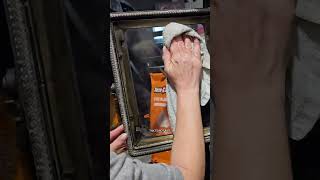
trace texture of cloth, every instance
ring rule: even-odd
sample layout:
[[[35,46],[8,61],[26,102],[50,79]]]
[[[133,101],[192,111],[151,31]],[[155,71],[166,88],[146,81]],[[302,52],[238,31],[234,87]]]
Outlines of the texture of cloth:
[[[305,137],[311,130],[320,117],[320,46],[320,25],[311,21],[317,19],[317,11],[320,19],[320,14],[317,10],[314,17],[307,20],[298,18],[296,34],[297,41],[295,57],[293,61],[293,66],[291,72],[290,85],[288,91],[290,106],[290,137],[295,140],[299,140]],[[305,11],[300,12],[300,15],[305,12],[305,18],[311,13]],[[304,7],[296,8],[301,11]],[[318,8],[320,8],[320,1],[318,1]],[[315,10],[309,10],[313,12]]]
[[[183,180],[183,177],[181,172],[176,167],[170,166],[163,164],[148,164],[144,163],[139,160],[133,159],[127,156],[127,154],[123,153],[118,155],[113,152],[110,152],[110,179],[115,180]]]
[[[198,38],[200,42],[201,50],[202,71],[202,77],[200,91],[200,102],[201,106],[205,106],[208,102],[210,98],[210,55],[207,49],[205,39],[203,38],[195,31],[190,27],[177,23],[173,22],[166,25],[163,32],[164,44],[169,50],[172,40],[176,37],[182,35],[187,35],[193,37]],[[166,89],[167,90],[166,95],[167,93],[167,106],[169,117],[171,127],[173,132],[175,131],[176,119],[176,110],[177,112],[176,105],[177,97],[174,89],[169,82]]]
[[[320,117],[320,64],[320,10],[320,0],[298,0],[296,8],[297,23],[296,36],[296,53],[292,65],[291,73],[288,91],[287,93],[289,97],[290,109],[290,137],[295,140],[301,140],[310,132],[317,121]]]
[[[297,1],[296,12],[296,16],[305,20],[318,24],[320,24],[320,1],[318,0],[299,0]]]

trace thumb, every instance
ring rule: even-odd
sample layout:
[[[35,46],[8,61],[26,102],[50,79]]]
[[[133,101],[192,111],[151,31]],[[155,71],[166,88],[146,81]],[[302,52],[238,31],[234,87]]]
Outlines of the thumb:
[[[128,137],[126,133],[124,133],[122,134],[115,139],[110,145],[110,150],[114,152],[115,152],[120,149],[126,146],[126,142]]]
[[[123,133],[124,129],[123,125],[120,126],[115,129],[111,131],[110,132],[110,142],[113,142],[119,135]]]

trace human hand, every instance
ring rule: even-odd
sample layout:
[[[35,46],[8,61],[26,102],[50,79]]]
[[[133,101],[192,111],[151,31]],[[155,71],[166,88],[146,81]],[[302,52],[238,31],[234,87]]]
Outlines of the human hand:
[[[191,40],[191,38],[187,36],[183,37],[180,36],[173,39],[169,51],[164,45],[163,50],[163,57],[165,69],[166,74],[169,80],[173,85],[177,93],[178,94],[186,92],[192,92],[199,93],[201,70],[202,66],[200,58],[200,43],[198,39]],[[192,43],[194,47],[192,49]]]
[[[126,144],[126,142],[127,138],[128,138],[126,133],[122,133],[124,132],[124,128],[122,124],[115,129],[111,131],[110,132],[110,150],[118,154],[122,153],[123,152],[127,149]]]

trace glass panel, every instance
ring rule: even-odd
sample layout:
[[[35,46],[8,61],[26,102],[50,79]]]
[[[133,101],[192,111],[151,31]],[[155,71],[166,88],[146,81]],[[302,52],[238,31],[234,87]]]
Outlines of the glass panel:
[[[127,29],[125,33],[126,40],[127,46],[128,44],[129,59],[134,86],[135,94],[139,111],[140,129],[144,137],[152,137],[172,134],[170,128],[170,123],[168,117],[166,106],[167,102],[166,95],[166,85],[167,81],[163,71],[162,49],[163,45],[163,38],[162,33],[165,27],[151,27],[145,28]],[[202,108],[203,127],[209,127],[210,121],[210,102],[208,105]],[[205,33],[204,26],[201,24],[188,25],[198,32],[201,36],[205,37]]]

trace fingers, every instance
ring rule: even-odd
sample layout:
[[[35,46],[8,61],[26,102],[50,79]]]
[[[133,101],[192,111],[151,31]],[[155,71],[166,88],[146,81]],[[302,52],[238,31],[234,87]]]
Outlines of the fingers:
[[[185,46],[182,36],[179,36],[175,39],[177,39],[179,52],[180,54],[185,48]]]
[[[125,150],[126,148],[126,142],[128,137],[126,133],[124,133],[122,134],[115,139],[110,145],[110,150],[117,153],[120,151],[120,152]]]
[[[168,49],[164,49],[164,54],[163,58],[165,63],[165,68],[167,63],[167,66],[169,61],[165,61],[169,59],[171,62],[171,58],[172,54],[177,54],[178,56],[176,57],[182,56],[184,52],[188,51],[192,51],[192,44],[193,46],[193,53],[196,58],[200,60],[201,53],[200,42],[198,38],[193,38],[188,36],[184,36],[183,38],[180,36],[173,38],[170,48],[170,52],[169,51]],[[179,58],[175,59],[172,59],[173,63],[179,63],[177,62],[181,59]],[[170,53],[170,56],[170,57],[166,55],[169,53]]]
[[[170,52],[173,53],[177,53],[181,52],[181,48],[183,48],[184,44],[184,43],[181,36],[177,36],[179,37],[175,37],[172,41],[170,48]]]
[[[171,43],[170,48],[170,52],[173,53],[178,51],[178,43],[176,39],[177,38],[174,38]]]
[[[170,63],[171,54],[168,49],[164,46],[163,47],[163,53],[162,58],[164,62],[164,66],[167,67],[168,67],[168,66]]]
[[[192,43],[189,36],[185,36],[184,41],[185,48],[190,49],[192,49]]]
[[[123,133],[124,129],[123,125],[118,126],[116,129],[115,129],[111,131],[110,132],[110,142],[113,142],[119,135]]]
[[[128,149],[125,147],[123,147],[114,151],[116,154],[119,154],[124,152]]]
[[[200,46],[200,41],[196,38],[195,37],[194,44],[194,48],[193,50],[195,57],[198,57],[196,58],[200,60],[201,53]]]

